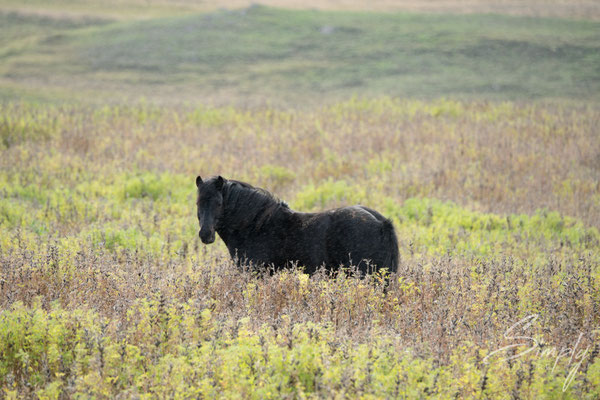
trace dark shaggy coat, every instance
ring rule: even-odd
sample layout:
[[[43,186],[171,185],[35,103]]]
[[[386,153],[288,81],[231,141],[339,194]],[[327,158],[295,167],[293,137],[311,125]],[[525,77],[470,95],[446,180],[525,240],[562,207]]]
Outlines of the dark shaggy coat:
[[[340,208],[318,213],[304,213],[291,210],[288,205],[265,190],[253,187],[247,183],[225,179],[219,176],[203,181],[199,176],[196,181],[198,189],[198,217],[201,228],[199,235],[204,243],[212,243],[217,232],[226,245],[233,259],[257,265],[282,267],[297,263],[308,273],[313,273],[322,265],[334,269],[344,266],[355,266],[362,274],[384,268],[391,272],[397,271],[398,255],[398,244],[392,223],[375,210],[359,205]]]

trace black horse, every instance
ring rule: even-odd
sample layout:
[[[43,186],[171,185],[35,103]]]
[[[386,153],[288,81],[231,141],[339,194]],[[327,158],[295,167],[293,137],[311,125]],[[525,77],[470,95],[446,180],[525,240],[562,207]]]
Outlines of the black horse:
[[[335,209],[319,213],[306,213],[293,211],[286,203],[278,199],[264,189],[256,188],[246,183],[232,180],[227,180],[219,176],[203,181],[199,175],[195,182],[198,189],[197,214],[201,229],[198,234],[204,244],[214,243],[216,231],[227,246],[233,259],[246,261],[256,266],[286,267],[295,264],[304,267],[306,273],[313,274],[322,264],[331,270],[341,266],[356,267],[362,274],[384,268],[391,272],[397,271],[398,245],[392,222],[374,210],[360,205]]]

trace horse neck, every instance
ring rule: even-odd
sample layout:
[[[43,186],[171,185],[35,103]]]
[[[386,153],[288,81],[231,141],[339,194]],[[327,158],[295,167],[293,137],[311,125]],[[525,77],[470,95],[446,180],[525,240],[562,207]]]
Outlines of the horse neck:
[[[283,211],[281,203],[269,198],[261,207],[257,207],[257,204],[249,204],[248,197],[253,195],[253,188],[242,188],[237,190],[241,191],[234,196],[230,196],[228,191],[233,189],[228,184],[225,188],[224,199],[225,199],[223,216],[217,230],[222,238],[230,236],[233,232],[248,233],[264,227],[275,215]]]

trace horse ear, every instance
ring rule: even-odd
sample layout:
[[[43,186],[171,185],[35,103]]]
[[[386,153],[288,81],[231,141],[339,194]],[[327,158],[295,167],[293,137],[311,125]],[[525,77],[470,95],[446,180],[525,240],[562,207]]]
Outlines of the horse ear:
[[[199,187],[203,182],[201,176],[197,176],[196,181],[196,186]]]
[[[223,177],[219,176],[218,175],[216,182],[216,188],[219,190],[221,190],[225,182],[225,179]]]

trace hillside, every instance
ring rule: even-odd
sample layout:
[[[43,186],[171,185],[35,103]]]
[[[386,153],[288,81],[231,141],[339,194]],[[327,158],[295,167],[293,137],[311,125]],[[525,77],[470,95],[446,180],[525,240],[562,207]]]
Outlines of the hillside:
[[[598,101],[600,91],[600,22],[489,15],[455,15],[313,11],[297,11],[253,6],[247,9],[130,21],[111,21],[100,19],[39,16],[9,13],[0,15],[4,37],[1,43],[0,96],[5,99],[28,97],[53,101],[120,102],[141,99],[178,104],[190,102],[299,105],[343,99],[356,94],[370,96],[385,95],[428,99],[443,96],[467,99],[570,99]]]

